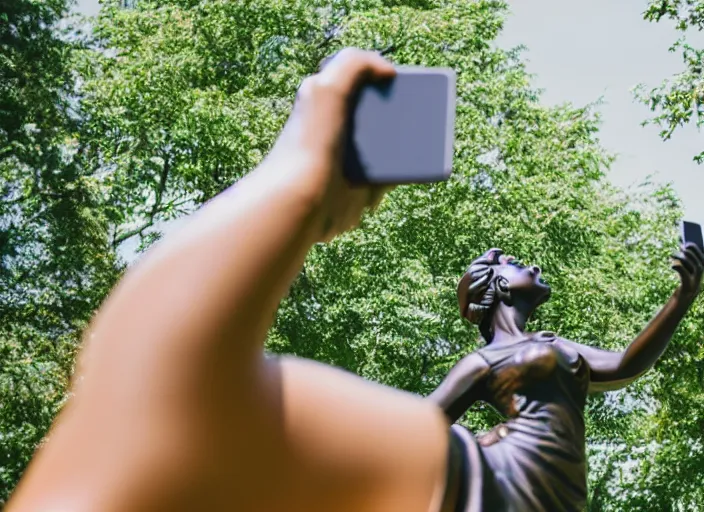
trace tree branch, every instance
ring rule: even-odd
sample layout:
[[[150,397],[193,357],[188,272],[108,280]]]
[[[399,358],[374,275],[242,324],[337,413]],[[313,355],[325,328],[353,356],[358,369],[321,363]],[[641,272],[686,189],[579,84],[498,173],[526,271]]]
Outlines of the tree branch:
[[[166,187],[168,177],[170,170],[170,161],[168,157],[165,157],[163,166],[160,175],[160,179],[157,191],[156,192],[155,202],[150,213],[150,218],[154,219],[153,218],[161,205],[163,197]]]
[[[148,219],[140,226],[115,237],[111,245],[115,248],[125,241],[137,235],[141,235],[145,230],[154,225],[156,215],[161,212],[161,207],[171,166],[169,158],[165,158],[159,179],[158,187],[156,191],[155,201],[148,215]]]
[[[148,228],[154,224],[154,218],[153,216],[139,227],[132,230],[126,232],[114,238],[112,244],[113,248],[115,248],[128,239],[141,234]]]

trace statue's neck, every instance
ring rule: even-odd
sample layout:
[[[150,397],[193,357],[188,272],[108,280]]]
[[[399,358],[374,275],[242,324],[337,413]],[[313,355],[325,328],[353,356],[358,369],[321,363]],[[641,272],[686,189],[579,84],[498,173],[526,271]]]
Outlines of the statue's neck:
[[[525,339],[525,327],[528,319],[528,315],[522,312],[520,308],[513,306],[508,306],[502,303],[496,307],[493,313],[492,326],[493,337],[491,343],[496,345],[509,344]]]

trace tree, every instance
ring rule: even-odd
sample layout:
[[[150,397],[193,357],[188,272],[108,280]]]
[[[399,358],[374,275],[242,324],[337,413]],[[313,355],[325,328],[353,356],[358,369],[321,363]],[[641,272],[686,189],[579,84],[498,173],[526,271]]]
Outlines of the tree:
[[[96,208],[98,196],[97,183],[83,165],[82,149],[75,137],[77,121],[72,115],[72,53],[75,47],[56,26],[67,11],[68,3],[64,0],[13,0],[1,2],[0,19],[0,505],[7,496],[49,427],[64,398],[80,331],[117,276],[114,254],[107,243],[105,219]]]
[[[662,128],[660,134],[663,140],[668,140],[677,128],[693,122],[699,130],[704,123],[704,49],[690,44],[687,39],[687,34],[693,31],[701,32],[704,28],[704,2],[700,0],[651,0],[644,14],[644,19],[651,22],[659,22],[665,18],[674,22],[676,29],[682,33],[681,38],[670,47],[670,52],[680,52],[683,62],[683,71],[664,81],[660,85],[647,91],[643,85],[636,88],[636,97],[650,108],[655,115],[645,124],[655,124]],[[698,163],[704,162],[704,150],[693,158]]]
[[[503,26],[506,3],[492,0],[249,0],[245,1],[141,0],[131,9],[121,9],[119,0],[109,0],[94,23],[95,43],[72,52],[81,87],[76,92],[75,167],[90,194],[83,203],[90,219],[98,219],[95,242],[105,256],[87,254],[93,274],[82,270],[77,275],[106,276],[104,283],[112,282],[115,271],[96,272],[98,262],[113,265],[112,255],[124,242],[138,238],[143,249],[158,239],[164,222],[194,209],[255,167],[269,148],[287,116],[301,78],[315,71],[321,59],[346,45],[383,49],[396,63],[453,67],[459,74],[454,175],[446,184],[400,187],[358,229],[333,243],[316,246],[279,313],[266,345],[271,352],[287,352],[339,365],[363,376],[423,395],[431,390],[459,357],[479,344],[478,333],[460,322],[454,299],[456,280],[472,258],[496,245],[542,267],[557,293],[535,319],[535,328],[556,330],[566,337],[608,348],[624,347],[677,283],[666,267],[680,207],[671,189],[647,187],[628,195],[610,187],[603,176],[611,160],[598,142],[598,116],[591,107],[543,107],[517,52],[498,49],[493,43]],[[673,429],[683,406],[701,403],[700,391],[692,388],[703,326],[692,316],[664,360],[642,383],[615,397],[598,396],[589,402],[588,425],[593,510],[621,510],[625,506],[663,510],[678,502],[702,504],[687,469],[698,465],[698,455],[685,455],[681,447],[701,439],[695,428],[698,416],[690,413],[686,430]],[[462,420],[476,432],[498,419],[490,408],[476,408]],[[635,452],[632,470],[620,477],[629,452],[653,441],[656,455]],[[674,474],[683,482],[682,493],[664,489],[665,478]],[[658,486],[657,502],[644,493],[647,485]],[[673,445],[683,462],[673,465]]]

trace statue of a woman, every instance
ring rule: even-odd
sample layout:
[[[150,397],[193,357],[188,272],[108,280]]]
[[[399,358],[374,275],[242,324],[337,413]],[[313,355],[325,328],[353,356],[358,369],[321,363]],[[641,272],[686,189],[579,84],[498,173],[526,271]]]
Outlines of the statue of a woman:
[[[587,393],[619,389],[632,382],[650,368],[664,351],[677,326],[698,294],[704,268],[704,253],[691,243],[675,256],[674,268],[680,275],[681,284],[662,310],[623,352],[606,351],[566,340],[550,332],[526,333],[524,329],[531,314],[550,297],[550,287],[542,281],[540,268],[521,265],[495,248],[474,261],[458,285],[460,314],[478,327],[487,344],[462,359],[429,398],[444,410],[451,424],[457,421],[474,401],[484,400],[496,408],[509,419],[478,439],[460,426],[452,425],[453,439],[458,477],[449,491],[463,502],[466,510],[559,511],[583,510],[587,496],[584,410]]]

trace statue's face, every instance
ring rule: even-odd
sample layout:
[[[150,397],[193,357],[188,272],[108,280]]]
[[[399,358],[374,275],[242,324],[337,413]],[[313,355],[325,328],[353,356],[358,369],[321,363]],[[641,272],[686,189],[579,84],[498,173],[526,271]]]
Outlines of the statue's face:
[[[499,264],[495,268],[496,274],[502,276],[507,280],[509,289],[512,294],[535,303],[536,307],[549,299],[551,291],[550,287],[541,279],[541,269],[536,266],[530,266],[524,265],[510,256],[505,256],[501,255],[499,259]]]

